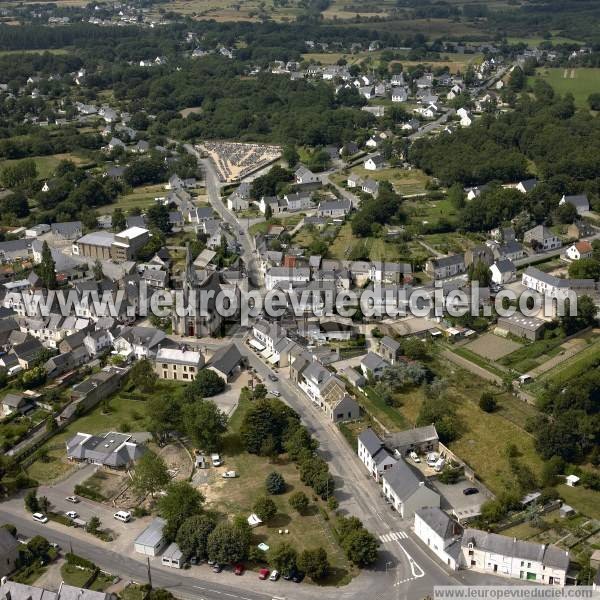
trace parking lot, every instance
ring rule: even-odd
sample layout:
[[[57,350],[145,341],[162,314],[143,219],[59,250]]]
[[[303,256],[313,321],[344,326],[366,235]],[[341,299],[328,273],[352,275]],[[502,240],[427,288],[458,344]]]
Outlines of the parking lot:
[[[484,490],[480,488],[477,484],[466,479],[461,480],[455,484],[443,484],[436,478],[431,478],[430,482],[435,490],[441,495],[441,507],[445,510],[453,510],[464,519],[468,515],[473,517],[478,515],[481,504],[488,499]],[[477,488],[480,492],[470,495],[464,495],[463,490],[467,488]]]

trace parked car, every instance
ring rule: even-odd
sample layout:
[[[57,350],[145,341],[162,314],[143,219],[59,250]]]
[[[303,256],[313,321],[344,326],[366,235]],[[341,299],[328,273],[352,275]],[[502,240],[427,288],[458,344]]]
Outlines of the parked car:
[[[434,470],[437,472],[441,472],[443,469],[446,463],[445,459],[443,457],[438,459],[434,466]]]
[[[131,519],[131,513],[128,511],[117,511],[113,516],[115,519],[125,523],[129,522]]]
[[[426,461],[428,466],[433,467],[434,467],[438,460],[439,456],[436,452],[432,452],[428,454],[427,453]]]
[[[292,577],[292,581],[296,583],[301,583],[303,580],[305,576],[303,572],[296,572]]]
[[[200,562],[198,557],[194,556],[193,556],[189,558],[190,565],[198,565],[199,563]]]
[[[264,580],[265,580],[269,577],[270,573],[269,569],[263,568],[262,567],[259,571],[259,579]]]
[[[64,514],[71,519],[75,519],[79,517],[78,513],[74,511],[68,511]]]
[[[237,476],[237,472],[235,471],[227,471],[222,474],[223,479],[224,478],[236,478]]]
[[[278,580],[280,576],[279,571],[275,570],[273,570],[269,578],[270,581],[276,581]]]
[[[269,374],[269,376],[268,376],[271,381],[276,382],[278,381],[278,377],[277,376],[273,374]]]
[[[277,390],[272,390],[271,389],[270,394],[275,397],[280,397],[281,395],[281,393]]]
[[[236,564],[234,568],[234,574],[238,576],[241,576],[244,572],[245,569],[243,565],[241,564]]]
[[[478,488],[473,487],[469,487],[464,489],[463,490],[463,494],[466,495],[471,495],[479,493],[479,492]]]
[[[220,573],[223,569],[223,568],[220,564],[216,563],[217,564],[214,564],[212,568],[213,572],[218,573]]]
[[[421,461],[419,457],[416,452],[412,451],[409,456],[415,463],[420,463]]]
[[[49,518],[42,513],[37,512],[32,514],[32,516],[33,520],[38,522],[41,523],[47,523]]]
[[[215,561],[211,559],[208,559],[207,562],[208,565],[211,566],[215,565]]]
[[[222,462],[219,454],[217,453],[215,453],[211,455],[211,460],[213,467],[216,467],[221,466]]]
[[[67,501],[76,504],[80,502],[80,499],[76,496],[69,496],[64,499]]]

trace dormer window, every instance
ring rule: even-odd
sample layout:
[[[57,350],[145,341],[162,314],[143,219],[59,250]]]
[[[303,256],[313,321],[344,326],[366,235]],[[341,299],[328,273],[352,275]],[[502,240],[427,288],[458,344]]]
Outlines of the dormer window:
[[[474,548],[474,544],[471,542],[469,542],[468,545],[468,549],[472,549],[471,550]]]

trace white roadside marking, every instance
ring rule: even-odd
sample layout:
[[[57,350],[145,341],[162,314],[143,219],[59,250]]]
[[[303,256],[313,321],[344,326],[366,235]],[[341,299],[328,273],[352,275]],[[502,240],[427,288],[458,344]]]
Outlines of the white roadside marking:
[[[411,569],[412,574],[414,578],[420,578],[426,575],[424,571],[408,553],[399,541],[396,541],[406,556],[409,562]]]

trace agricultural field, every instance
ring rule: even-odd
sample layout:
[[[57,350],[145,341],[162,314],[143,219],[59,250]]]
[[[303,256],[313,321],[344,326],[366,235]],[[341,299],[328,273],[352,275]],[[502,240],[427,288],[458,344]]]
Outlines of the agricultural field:
[[[352,167],[351,172],[359,176],[364,179],[370,178],[377,181],[389,181],[394,187],[397,193],[403,196],[411,196],[425,193],[426,189],[426,185],[429,180],[428,176],[418,169],[407,170],[399,168],[387,168],[374,171],[369,171],[362,166]],[[332,178],[337,182],[344,183],[347,179],[347,175],[340,176]]]
[[[554,88],[556,92],[562,95],[568,92],[572,93],[577,107],[584,108],[588,107],[587,100],[590,94],[600,92],[600,68],[556,68],[541,68],[537,70],[535,77],[539,78],[547,82]],[[529,83],[533,83],[534,77],[529,77]]]
[[[97,212],[100,214],[107,214],[112,213],[118,207],[125,213],[133,209],[145,209],[153,205],[156,197],[164,197],[167,193],[164,188],[164,184],[142,186],[134,188],[131,193],[119,196],[114,203],[98,207]]]
[[[169,3],[169,10],[199,20],[214,20],[218,22],[235,21],[259,22],[261,14],[265,14],[275,21],[285,21],[292,20],[302,12],[297,1],[290,2],[285,6],[276,6],[272,0],[261,1],[257,0],[249,0],[244,2],[215,0],[175,0]]]

